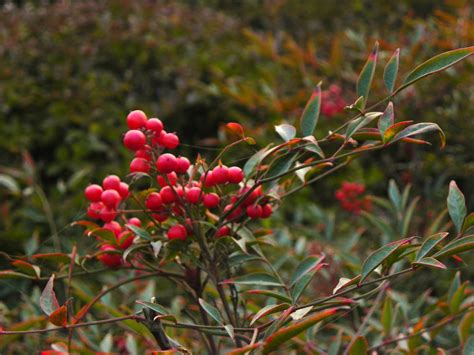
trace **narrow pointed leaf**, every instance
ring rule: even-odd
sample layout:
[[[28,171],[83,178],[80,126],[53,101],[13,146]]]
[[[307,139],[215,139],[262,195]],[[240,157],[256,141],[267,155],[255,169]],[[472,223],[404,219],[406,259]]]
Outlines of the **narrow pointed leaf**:
[[[199,298],[199,303],[204,310],[217,322],[221,324],[223,324],[224,323],[221,315],[218,309],[201,298]]]
[[[293,301],[294,304],[296,304],[299,298],[309,284],[316,273],[320,268],[319,266],[323,266],[323,264],[319,264],[321,265],[316,266],[316,268],[300,277],[293,287],[292,290],[291,294]]]
[[[154,240],[153,239],[149,232],[146,230],[142,228],[135,226],[136,225],[127,224],[127,228],[131,229],[136,235],[143,239],[150,241]]]
[[[354,342],[348,350],[347,348],[347,354],[350,355],[366,355],[368,352],[368,343],[364,336],[358,336],[356,340]]]
[[[464,315],[458,326],[458,333],[461,343],[464,343],[468,338],[470,334],[474,334],[474,310]]]
[[[261,295],[267,297],[274,298],[281,301],[288,303],[291,303],[291,299],[282,294],[275,292],[274,292],[267,290],[249,290],[244,292],[247,294],[252,294]]]
[[[358,78],[357,83],[357,97],[364,96],[364,102],[367,103],[367,100],[373,78],[375,70],[377,57],[378,53],[378,43],[377,41],[367,61],[361,71]]]
[[[432,252],[433,252],[435,247],[442,241],[446,238],[445,237],[450,233],[445,232],[441,232],[433,235],[427,238],[423,243],[418,251],[416,255],[415,260],[418,261],[427,256]]]
[[[33,265],[29,263],[22,260],[16,260],[11,263],[11,264],[21,271],[22,271],[27,274],[31,275],[38,278],[40,277],[40,269],[37,265]]]
[[[395,120],[394,116],[394,112],[393,103],[389,102],[385,110],[378,120],[378,128],[381,135],[383,138],[387,129],[394,124],[394,120]],[[385,144],[385,139],[384,142]]]
[[[316,87],[307,103],[300,120],[300,127],[302,136],[308,136],[313,135],[317,124],[320,112],[321,100],[321,82]]]
[[[289,124],[282,124],[275,126],[276,133],[277,132],[283,140],[287,142],[296,137],[296,131],[295,127]]]
[[[152,310],[161,315],[171,315],[171,312],[167,309],[159,304],[150,302],[137,300],[136,303],[146,307]]]
[[[235,333],[234,328],[231,324],[228,324],[224,325],[224,327],[226,331],[229,335],[231,339],[235,341]]]
[[[401,131],[407,126],[411,125],[414,122],[411,120],[409,121],[403,121],[395,123],[387,128],[383,136],[383,141],[385,144],[391,141],[395,136],[395,135]]]
[[[438,131],[440,136],[441,144],[441,148],[445,147],[446,139],[444,133],[438,125],[434,123],[419,123],[410,126],[397,133],[389,143],[394,143],[402,139],[429,132]]]
[[[303,138],[303,140],[309,142],[310,144],[306,146],[305,145],[305,149],[312,152],[317,154],[319,156],[324,159],[325,157],[323,150],[320,147],[315,137],[313,136],[307,136]]]
[[[228,283],[242,285],[248,285],[271,286],[279,286],[279,287],[283,286],[274,276],[264,273],[252,273],[254,274],[249,274],[238,277],[231,279],[225,280],[224,283]]]
[[[297,267],[291,277],[290,282],[290,287],[291,287],[303,276],[309,272],[315,267],[319,264],[325,259],[325,255],[321,255],[323,256],[310,256],[303,260]]]
[[[447,199],[448,212],[455,226],[458,233],[460,233],[462,229],[465,217],[466,217],[467,213],[466,205],[464,196],[454,180],[452,180],[449,185],[449,191]]]
[[[402,204],[400,191],[396,183],[392,178],[389,182],[388,195],[393,205],[398,213],[401,213]]]
[[[268,305],[259,310],[252,319],[250,323],[251,327],[256,321],[265,316],[271,314],[287,309],[287,308],[291,305],[286,303],[284,304],[280,304]]]
[[[449,243],[445,246],[438,252],[433,256],[438,258],[451,256],[457,254],[470,250],[474,249],[474,235],[470,235],[465,237],[458,239]]]
[[[381,116],[383,114],[380,112],[370,112],[360,117],[355,119],[348,124],[345,135],[345,141],[348,142],[354,133],[355,133],[360,129],[366,126],[372,122],[375,119]]]
[[[466,216],[462,227],[462,231],[463,233],[467,231],[472,227],[474,226],[474,212],[471,212],[470,214]]]
[[[34,278],[29,275],[28,275],[11,270],[4,270],[0,271],[0,279],[19,278],[33,279]]]
[[[387,63],[384,69],[383,79],[386,87],[389,92],[390,93],[394,92],[393,91],[397,76],[398,72],[399,62],[399,56],[400,50],[398,47]]]
[[[384,332],[386,336],[390,335],[390,332],[392,328],[393,312],[393,306],[390,298],[386,297],[383,305],[381,317],[381,322],[383,326]]]
[[[446,265],[432,257],[426,257],[424,258],[423,258],[414,262],[413,261],[413,265],[424,266],[434,268],[443,269],[447,269]]]
[[[351,279],[345,278],[340,278],[337,285],[336,286],[333,291],[333,295],[334,294],[343,289],[356,284],[360,281],[361,276],[359,275],[357,275],[357,276]]]
[[[256,168],[265,157],[268,152],[270,145],[264,148],[263,148],[250,157],[245,164],[243,169],[245,176],[249,176],[253,173]]]
[[[44,313],[49,316],[56,310],[60,307],[54,291],[54,281],[55,275],[53,274],[48,281],[40,297],[40,306]]]

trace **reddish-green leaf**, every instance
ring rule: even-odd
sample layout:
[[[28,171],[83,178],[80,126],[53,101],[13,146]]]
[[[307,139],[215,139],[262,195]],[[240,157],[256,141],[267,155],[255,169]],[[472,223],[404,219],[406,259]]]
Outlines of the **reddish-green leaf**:
[[[449,191],[447,199],[448,212],[455,226],[458,233],[460,233],[462,229],[465,217],[466,217],[467,213],[466,205],[464,196],[454,180],[452,180],[449,185]]]
[[[266,339],[262,354],[267,354],[280,348],[281,345],[302,332],[311,327],[317,323],[333,315],[337,312],[337,308],[332,308],[317,313],[307,318],[292,325],[282,328],[276,332],[271,335]]]
[[[394,112],[393,103],[389,102],[382,116],[381,115],[378,121],[378,128],[382,137],[384,137],[386,130],[394,124]],[[386,143],[384,138],[382,142]]]
[[[337,285],[336,286],[333,291],[333,295],[334,294],[343,289],[356,284],[360,281],[361,275],[357,275],[357,276],[351,279],[345,278],[340,278]]]
[[[280,300],[284,302],[291,303],[291,299],[282,294],[274,292],[267,290],[247,290],[249,291],[245,291],[245,293],[250,294],[262,295],[263,296],[273,298]]]
[[[383,136],[383,142],[386,143],[390,142],[395,135],[399,132],[401,131],[407,126],[413,123],[412,119],[411,121],[404,121],[398,122],[394,124],[387,128]]]
[[[317,154],[319,156],[324,159],[325,157],[323,150],[320,147],[315,137],[313,136],[307,136],[303,138],[303,140],[310,143],[310,144],[305,146],[305,149],[312,152]]]
[[[362,336],[358,336],[347,351],[347,355],[366,355],[368,352],[368,344],[366,339]]]
[[[471,311],[466,314],[463,317],[458,326],[458,332],[461,343],[464,343],[468,338],[470,334],[474,334],[474,311]]]
[[[115,235],[111,230],[103,228],[97,228],[99,229],[95,229],[88,232],[88,236],[93,236],[97,238],[106,243],[114,245],[117,243]]]
[[[227,355],[244,355],[249,353],[253,350],[257,349],[262,346],[263,343],[261,342],[257,342],[259,343],[252,344],[239,348],[233,350],[227,353]]]
[[[279,125],[275,126],[275,129],[282,139],[287,142],[296,137],[296,131],[295,127],[289,124],[284,123],[284,124]]]
[[[309,272],[313,269],[325,259],[325,255],[321,255],[323,256],[310,256],[305,259],[298,265],[290,279],[290,287],[294,285],[300,278]]]
[[[434,268],[443,269],[447,269],[446,265],[436,259],[432,257],[425,257],[412,263],[414,264],[413,265],[429,267]]]
[[[50,314],[48,320],[54,325],[63,327],[67,325],[67,307],[68,306],[64,305],[54,311]]]
[[[55,275],[53,274],[48,281],[40,297],[40,306],[44,313],[45,313],[49,316],[60,307],[54,291],[54,281]]]
[[[427,238],[423,243],[417,253],[415,259],[417,261],[429,255],[433,250],[449,233],[445,232],[441,232],[433,235]]]
[[[250,323],[251,327],[256,321],[265,316],[271,314],[287,309],[290,305],[291,304],[283,303],[285,304],[268,305],[259,310],[252,319]]]
[[[436,258],[446,257],[461,253],[470,250],[474,249],[474,235],[468,235],[468,236],[458,239],[449,243],[445,246],[438,252],[433,256]]]
[[[22,260],[16,260],[11,263],[11,264],[17,268],[25,273],[33,276],[37,278],[41,277],[40,276],[40,269],[38,266],[34,265],[31,264]]]
[[[293,303],[297,303],[297,301],[316,273],[319,270],[327,264],[320,263],[312,268],[308,273],[306,273],[299,278],[294,285],[293,285],[291,294],[293,301]]]
[[[70,261],[70,255],[62,253],[46,253],[42,254],[35,254],[30,257],[35,260],[37,260],[36,259],[48,261],[56,263],[69,263]]]
[[[438,131],[440,136],[441,144],[441,148],[445,147],[446,139],[444,133],[438,125],[434,123],[419,123],[410,126],[404,129],[397,134],[393,138],[389,143],[394,143],[402,139],[407,138],[412,136],[434,131]]]
[[[271,275],[264,273],[253,273],[234,278],[225,280],[223,283],[231,284],[248,285],[271,286],[284,286],[276,278]]]
[[[450,301],[449,306],[450,310],[452,314],[459,312],[461,304],[463,301],[466,295],[465,294],[465,290],[468,283],[469,282],[464,282],[454,293]]]
[[[390,332],[392,328],[393,312],[393,308],[391,300],[388,296],[385,299],[382,310],[381,318],[381,322],[383,326],[384,332],[386,336],[390,335]]]
[[[355,133],[360,129],[366,126],[372,122],[375,119],[381,116],[383,114],[380,112],[369,112],[364,115],[353,120],[348,124],[345,135],[345,141],[348,142],[354,133]]]
[[[4,270],[0,271],[0,279],[15,278],[20,278],[33,279],[31,276],[11,270]]]
[[[375,70],[379,44],[377,41],[369,57],[361,71],[359,75],[357,82],[357,97],[364,96],[364,103],[367,103],[368,96],[373,78]]]
[[[474,226],[474,212],[472,212],[468,215],[467,215],[464,221],[462,228],[462,233],[466,232],[467,231],[472,227]]]
[[[226,128],[233,133],[239,137],[244,137],[244,130],[242,126],[238,123],[232,122],[230,122],[226,124]]]
[[[397,76],[398,72],[399,62],[399,56],[400,50],[398,47],[387,63],[384,69],[383,79],[386,87],[390,94],[391,93],[394,92],[393,91]]]
[[[308,136],[313,135],[318,121],[320,111],[321,99],[321,82],[316,87],[307,103],[300,120],[300,129],[303,136]]]

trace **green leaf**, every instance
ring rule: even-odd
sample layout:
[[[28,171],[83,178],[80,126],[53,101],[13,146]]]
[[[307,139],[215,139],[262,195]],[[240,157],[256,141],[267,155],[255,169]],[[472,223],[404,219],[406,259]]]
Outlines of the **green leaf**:
[[[218,309],[201,298],[199,298],[199,303],[204,310],[217,322],[221,324],[224,324],[222,317]]]
[[[152,242],[153,238],[147,230],[146,232],[146,230],[131,224],[127,224],[127,228],[131,229],[135,234],[141,238]]]
[[[279,287],[283,286],[276,278],[271,275],[264,273],[253,273],[226,280],[222,283],[231,284],[248,285],[271,286],[279,286]]]
[[[404,82],[402,87],[397,90],[400,90],[427,76],[446,69],[460,61],[470,56],[474,51],[474,46],[470,47],[457,49],[440,54],[428,60],[421,64],[408,74]]]
[[[360,117],[353,120],[348,124],[345,135],[345,140],[347,143],[355,132],[371,123],[373,120],[381,116],[383,114],[380,112],[369,112]]]
[[[474,333],[474,311],[469,311],[471,312],[466,313],[461,320],[458,326],[458,333],[461,343],[463,343],[467,340],[469,335]]]
[[[467,340],[463,346],[462,355],[470,355],[474,354],[474,335],[471,335]]]
[[[362,336],[358,336],[349,349],[347,349],[347,354],[350,355],[366,355],[368,352],[368,344],[366,339]]]
[[[317,323],[333,315],[337,312],[337,308],[332,308],[317,313],[301,321],[289,326],[282,328],[276,332],[270,335],[266,340],[264,345],[262,354],[264,355],[276,350],[280,348],[281,345],[302,332],[311,327]]]
[[[56,310],[60,307],[54,291],[54,279],[56,275],[52,274],[41,294],[39,302],[41,308],[46,315],[50,315]]]
[[[8,175],[4,174],[0,174],[0,186],[4,187],[13,194],[15,195],[19,195],[21,191],[19,185],[15,179]]]
[[[460,271],[457,271],[454,278],[452,279],[448,292],[448,302],[451,302],[453,296],[457,290],[461,285]]]
[[[405,244],[411,240],[411,238],[407,238],[401,240],[395,241],[384,246],[380,248],[371,254],[364,262],[362,267],[361,278],[360,282],[363,282],[370,274],[373,271],[380,265],[401,246]]]
[[[383,79],[386,87],[390,94],[391,93],[394,92],[393,91],[397,76],[398,72],[399,62],[399,56],[400,50],[398,47],[387,63],[384,69]]]
[[[474,226],[474,212],[471,212],[470,214],[466,216],[464,221],[462,229],[462,233],[466,232],[467,231],[472,227]]]
[[[422,266],[433,268],[444,269],[444,270],[447,269],[446,265],[442,263],[436,259],[432,257],[425,257],[418,260],[417,259],[414,263],[413,261],[413,265]]]
[[[290,305],[290,304],[285,303],[283,304],[278,304],[268,305],[259,310],[252,319],[250,323],[251,327],[256,321],[265,316],[271,314],[287,309]]]
[[[12,270],[4,270],[0,271],[0,279],[18,278],[22,278],[31,279],[33,278],[29,275],[28,275],[22,273],[16,272]]]
[[[433,257],[438,258],[450,256],[470,250],[474,248],[474,235],[468,235],[468,236],[455,240],[449,243],[445,246],[438,252]]]
[[[246,177],[250,176],[256,168],[261,162],[265,157],[271,145],[268,145],[268,146],[258,151],[248,159],[244,166],[243,170]]]
[[[291,299],[282,294],[274,292],[267,290],[249,290],[244,292],[247,294],[253,294],[260,295],[272,298],[283,301],[284,302],[291,303]]]
[[[445,147],[446,139],[444,133],[438,125],[434,123],[418,123],[407,127],[395,135],[391,141],[390,139],[390,145],[402,139],[429,132],[436,131],[439,133],[441,142],[441,148]]]
[[[409,229],[411,220],[415,210],[417,204],[419,200],[418,196],[417,198],[413,199],[403,216],[401,228],[401,236],[403,237],[407,236]],[[403,209],[403,198],[402,200],[402,211]]]
[[[386,143],[384,139],[384,135],[387,129],[394,124],[394,112],[393,103],[389,102],[385,110],[378,120],[378,128],[383,140],[383,143]]]
[[[466,282],[465,282],[455,291],[450,301],[449,306],[450,310],[452,314],[459,312],[461,304],[463,301],[465,297],[465,290],[468,283]]]
[[[270,179],[285,173],[286,172],[291,168],[297,156],[297,152],[292,152],[287,155],[280,158],[270,167],[268,172],[266,176],[264,177]]]
[[[392,328],[393,312],[393,306],[390,298],[387,296],[384,301],[381,317],[381,322],[383,326],[384,332],[386,336],[390,335],[390,332]]]
[[[234,328],[231,324],[228,324],[224,325],[224,328],[232,340],[235,341],[235,333]]]
[[[396,183],[392,178],[389,182],[388,195],[393,205],[398,213],[401,213],[401,195],[398,187]]]
[[[296,137],[296,130],[294,126],[285,123],[280,125],[275,126],[275,129],[282,139],[287,142]]]
[[[151,302],[137,300],[136,303],[146,307],[154,311],[160,315],[172,315],[171,311],[170,311],[164,307],[159,304]]]
[[[317,266],[316,268],[309,272],[301,276],[295,284],[292,289],[291,295],[292,297],[293,303],[296,304],[299,298],[311,281],[316,273],[319,269]],[[318,265],[322,267],[322,264]]]
[[[335,294],[339,291],[352,285],[353,285],[357,284],[360,280],[361,275],[357,275],[357,276],[351,279],[345,278],[340,278],[337,285],[336,286],[333,290],[333,294]]]
[[[325,157],[323,150],[320,147],[315,137],[313,136],[307,136],[302,138],[305,141],[310,143],[310,144],[305,146],[305,149],[312,152],[317,154],[319,156],[324,159]]]
[[[300,120],[300,127],[302,136],[308,136],[313,135],[317,124],[320,112],[321,100],[321,81],[316,87],[307,103]]]
[[[363,211],[361,213],[365,218],[385,235],[387,236],[389,240],[395,238],[395,233],[389,224],[388,224],[383,220],[367,212]]]
[[[303,260],[297,267],[292,275],[290,279],[290,287],[291,287],[303,276],[309,272],[322,262],[325,258],[325,254],[321,256],[310,256]]]
[[[361,71],[358,78],[357,83],[357,97],[364,96],[364,102],[367,103],[368,96],[370,89],[375,70],[379,44],[377,41],[369,57]]]
[[[466,217],[467,213],[466,205],[464,196],[454,180],[452,180],[449,185],[449,191],[447,199],[448,212],[455,226],[458,233],[461,233],[465,217]]]
[[[92,230],[86,234],[89,236],[93,236],[96,237],[109,244],[116,245],[117,243],[115,235],[111,230],[103,228],[100,228]]]
[[[445,237],[450,234],[446,232],[441,232],[433,235],[427,238],[423,243],[418,251],[416,255],[415,260],[418,261],[425,257],[429,255],[438,244],[445,239]]]

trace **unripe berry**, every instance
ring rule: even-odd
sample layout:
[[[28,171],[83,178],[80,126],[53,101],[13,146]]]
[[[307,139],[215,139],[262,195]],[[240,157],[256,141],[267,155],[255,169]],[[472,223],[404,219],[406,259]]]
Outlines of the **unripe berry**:
[[[168,149],[175,149],[179,144],[179,139],[177,135],[173,133],[167,133],[160,138],[160,141],[163,146]]]
[[[186,192],[186,198],[188,202],[192,204],[196,204],[199,203],[200,198],[202,194],[201,192],[202,190],[201,189],[197,187],[195,187],[188,189]]]
[[[173,225],[175,226],[170,227],[167,233],[168,239],[172,240],[175,239],[185,240],[187,237],[187,233],[186,229],[183,225],[179,224]]]
[[[120,185],[119,191],[118,191],[122,199],[126,199],[129,195],[129,185],[127,183],[123,182],[121,182]]]
[[[122,226],[116,221],[110,221],[112,222],[105,223],[103,226],[103,228],[111,231],[117,236],[122,232]]]
[[[100,211],[100,219],[104,222],[109,222],[113,221],[116,217],[117,214],[115,209],[114,209],[107,207],[103,207]]]
[[[129,113],[127,117],[127,125],[129,129],[139,129],[145,127],[145,126],[147,122],[147,117],[145,113],[143,111],[139,110],[134,110]]]
[[[234,166],[235,167],[230,167],[228,170],[228,179],[229,183],[238,184],[244,179],[244,175],[242,169]]]
[[[122,258],[120,254],[114,253],[103,253],[97,257],[102,263],[109,267],[117,267],[121,265],[122,265]],[[100,247],[100,250],[103,252],[113,251],[117,250],[114,246],[107,244],[105,244]]]
[[[133,173],[141,172],[144,173],[148,173],[150,170],[150,166],[148,161],[142,158],[135,158],[131,161],[130,166],[130,172]]]
[[[151,210],[159,210],[162,206],[162,202],[163,204],[162,198],[160,194],[156,192],[153,192],[149,194],[145,202],[146,207]]]
[[[104,204],[101,202],[94,202],[90,204],[87,211],[87,215],[92,218],[95,219],[99,219],[101,210],[104,208]]]
[[[159,134],[163,129],[163,123],[157,118],[150,118],[146,123],[146,127],[147,129]]]
[[[120,189],[120,183],[121,181],[119,177],[115,175],[110,175],[103,179],[103,187],[105,190],[109,189],[113,189],[119,191]]]
[[[160,191],[160,195],[163,202],[163,203],[167,204],[172,203],[176,201],[176,195],[171,186],[164,186]]]
[[[116,208],[120,202],[121,201],[121,197],[119,193],[115,190],[110,189],[102,192],[101,196],[101,200],[104,204],[106,206],[110,208]]]
[[[142,224],[140,219],[135,217],[130,218],[127,222],[127,224],[133,225],[139,227],[141,227]]]
[[[157,159],[156,164],[157,169],[159,173],[163,174],[167,174],[172,172],[175,171],[177,165],[176,158],[173,154],[168,153],[164,153],[166,154],[163,154]]]
[[[217,167],[213,169],[212,174],[214,180],[216,184],[224,184],[228,182],[229,176],[229,172],[227,167],[223,165],[221,166],[217,166]]]
[[[246,212],[248,216],[252,219],[257,219],[262,217],[262,207],[259,205],[251,205],[246,208]]]
[[[117,238],[117,243],[120,247],[122,250],[126,249],[132,245],[134,239],[134,235],[132,232],[128,231],[122,231]]]
[[[203,201],[204,206],[209,209],[214,208],[218,206],[220,202],[220,197],[215,193],[209,193],[204,196]]]
[[[86,188],[84,192],[87,199],[92,202],[99,202],[101,199],[101,195],[103,191],[102,187],[96,184],[92,184],[87,187]]]
[[[190,161],[185,157],[178,157],[177,160],[176,173],[183,174],[185,174],[189,168],[190,166]]]
[[[272,207],[270,204],[266,204],[262,206],[262,214],[261,218],[269,218],[273,212]]]
[[[123,139],[124,146],[131,150],[135,151],[143,148],[146,144],[146,137],[144,133],[138,130],[129,130],[125,135]]]
[[[227,226],[223,226],[217,231],[216,236],[218,238],[230,235],[230,228]]]
[[[175,172],[171,172],[173,173],[166,174],[166,178],[160,175],[157,176],[157,181],[161,188],[162,187],[170,185],[174,186],[177,182],[177,176]],[[169,180],[169,185],[168,183]]]

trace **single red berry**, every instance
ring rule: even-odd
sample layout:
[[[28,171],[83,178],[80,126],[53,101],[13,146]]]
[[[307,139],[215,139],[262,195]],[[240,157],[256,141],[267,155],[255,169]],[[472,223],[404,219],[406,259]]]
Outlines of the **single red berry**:
[[[142,224],[140,219],[135,217],[133,217],[128,220],[127,224],[133,225],[139,227],[141,227]]]
[[[177,198],[176,199],[176,194],[173,190],[173,188],[169,186],[164,186],[160,191],[160,195],[163,202],[163,203],[167,204],[175,202]]]
[[[187,232],[186,228],[182,225],[181,224],[177,224],[171,227],[170,227],[167,233],[168,239],[172,240],[175,239],[185,240],[187,237]]]
[[[119,193],[115,190],[109,189],[108,190],[104,190],[101,195],[101,200],[104,204],[106,206],[110,208],[116,208],[120,202],[121,201],[121,197]]]
[[[203,201],[204,206],[209,209],[214,208],[218,206],[220,202],[220,197],[215,193],[209,193],[204,196]]]
[[[245,207],[246,207],[254,203],[257,199],[263,195],[262,187],[260,186],[259,186],[254,190],[252,191],[248,197],[244,200],[243,205]],[[243,192],[242,195],[248,191],[249,187],[245,187]]]
[[[218,238],[230,235],[231,230],[230,229],[228,226],[223,226],[217,231],[216,236]]]
[[[163,123],[157,118],[150,118],[146,123],[146,127],[147,129],[159,134],[163,129]]]
[[[121,182],[120,185],[119,193],[122,199],[126,199],[129,195],[129,185],[127,183],[123,182]]]
[[[128,231],[123,231],[123,232],[119,234],[119,235],[116,239],[118,244],[122,250],[124,250],[131,246],[133,242],[135,236],[132,232]]]
[[[238,184],[244,179],[244,174],[241,168],[237,167],[233,166],[235,167],[230,167],[228,170],[228,179],[229,183]]]
[[[150,153],[149,145],[144,147],[146,148],[138,150],[135,153],[135,158],[140,158],[144,159],[148,161],[151,161],[152,157]]]
[[[176,158],[173,154],[167,153],[160,155],[156,162],[156,166],[159,173],[163,174],[167,174],[172,172],[175,171],[177,164]]]
[[[103,228],[111,231],[117,236],[122,232],[122,226],[116,221],[110,221],[112,222],[105,223],[103,226]]]
[[[159,210],[162,206],[163,201],[161,196],[160,193],[154,192],[153,192],[149,194],[145,202],[146,207],[151,210]]]
[[[246,208],[246,212],[248,216],[252,219],[257,219],[262,217],[262,207],[259,205],[251,205]]]
[[[160,223],[165,221],[167,220],[169,216],[167,212],[162,208],[161,208],[159,213],[153,213],[152,216],[156,221]]]
[[[151,141],[153,145],[158,145],[164,147],[163,139],[167,133],[164,129],[161,132],[157,133],[152,136],[152,140]]]
[[[240,216],[242,212],[242,208],[239,206],[230,213],[226,218],[228,220],[232,220],[236,219]],[[235,207],[233,206],[235,205],[229,204],[224,207],[224,213],[226,213]]]
[[[229,176],[229,172],[227,167],[223,165],[222,166],[218,166],[213,169],[212,174],[214,180],[216,184],[224,184],[228,182]]]
[[[190,166],[190,161],[185,157],[178,157],[177,160],[176,173],[183,174],[185,174],[188,170]]]
[[[94,202],[90,204],[87,211],[87,215],[92,218],[95,219],[99,219],[101,210],[104,208],[104,204],[101,202]]]
[[[144,133],[138,130],[129,130],[125,135],[123,139],[124,146],[131,150],[135,151],[143,148],[146,144],[146,137]]]
[[[139,129],[145,127],[145,126],[147,122],[147,117],[145,113],[143,111],[139,110],[134,110],[129,113],[127,117],[127,124],[130,130],[131,129]]]
[[[113,221],[116,217],[117,214],[115,209],[114,209],[107,207],[103,207],[100,211],[99,216],[100,214],[100,219],[104,222],[109,222]]]
[[[148,161],[142,158],[135,158],[131,161],[130,166],[130,172],[133,173],[141,172],[144,173],[148,173],[150,170],[150,165]]]
[[[104,189],[111,189],[119,191],[120,189],[120,183],[121,181],[119,177],[115,175],[110,175],[105,178],[104,177],[103,183],[102,185]]]
[[[202,190],[201,189],[197,187],[195,187],[188,189],[186,192],[186,198],[188,202],[192,204],[196,204],[199,203],[200,198],[202,194]]]
[[[101,195],[103,191],[102,187],[96,184],[92,184],[87,187],[86,188],[84,192],[87,199],[92,202],[99,202],[101,199]]]
[[[269,218],[271,215],[273,211],[272,206],[270,204],[266,204],[262,206],[262,213],[261,218]]]
[[[107,252],[112,252],[117,250],[114,246],[107,244],[105,244],[100,247],[100,251],[104,252],[97,257],[102,263],[109,267],[117,267],[121,265],[122,265],[122,257],[120,254],[116,253],[109,253]]]
[[[160,141],[163,146],[168,149],[175,149],[179,144],[179,139],[177,135],[173,133],[167,133],[161,137]]]
[[[201,181],[204,185],[206,187],[211,187],[215,185],[216,183],[214,176],[212,171],[208,171],[207,174],[205,172],[202,176],[201,174]]]
[[[178,178],[176,173],[175,172],[171,172],[173,173],[166,174],[166,178],[160,175],[157,176],[157,181],[161,188],[162,187],[170,185],[172,186],[176,185],[177,181]],[[168,183],[169,180],[169,185]]]

